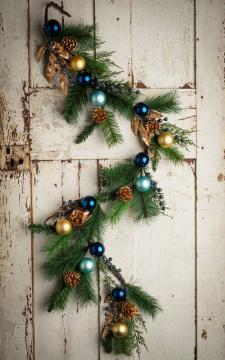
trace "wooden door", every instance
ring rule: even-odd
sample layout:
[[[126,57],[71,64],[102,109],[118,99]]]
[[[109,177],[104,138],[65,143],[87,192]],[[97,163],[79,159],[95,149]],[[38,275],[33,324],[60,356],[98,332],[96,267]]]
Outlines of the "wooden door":
[[[225,355],[224,212],[224,188],[225,172],[223,167],[224,149],[223,139],[224,123],[224,0],[63,0],[65,8],[71,12],[73,22],[96,23],[98,31],[105,41],[104,48],[116,51],[114,58],[124,71],[124,77],[132,82],[145,93],[158,94],[170,89],[176,89],[180,95],[183,111],[179,116],[171,117],[180,125],[194,130],[193,136],[197,145],[187,152],[184,166],[174,167],[165,158],[155,176],[164,189],[172,218],[159,216],[151,225],[136,225],[126,216],[116,227],[108,228],[105,238],[107,249],[128,279],[132,276],[160,300],[164,311],[154,322],[148,321],[147,344],[150,352],[143,351],[142,360],[223,360]],[[73,141],[79,130],[67,124],[59,114],[59,106],[62,97],[58,91],[49,87],[44,78],[42,65],[37,65],[34,56],[37,45],[42,42],[41,33],[45,0],[0,0],[0,15],[1,71],[0,110],[1,128],[0,141],[0,197],[1,201],[0,220],[0,331],[0,360],[53,360],[116,359],[115,355],[105,355],[98,343],[98,332],[104,313],[103,304],[82,310],[77,303],[71,302],[64,313],[49,314],[45,310],[45,302],[55,283],[47,281],[40,270],[45,256],[41,250],[46,241],[45,237],[31,235],[27,228],[29,221],[40,222],[60,204],[62,199],[66,200],[98,191],[98,166],[131,157],[140,150],[139,142],[132,134],[127,120],[119,119],[125,140],[124,145],[108,150],[100,135],[96,134],[83,145],[75,145]]]

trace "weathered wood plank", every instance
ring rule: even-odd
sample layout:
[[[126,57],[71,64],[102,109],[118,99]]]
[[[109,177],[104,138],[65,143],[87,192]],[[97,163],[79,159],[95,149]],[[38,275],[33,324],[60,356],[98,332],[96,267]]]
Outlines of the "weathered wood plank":
[[[85,115],[89,109],[86,109],[85,114],[81,116],[78,127],[67,124],[60,114],[59,108],[62,97],[57,90],[41,90],[32,95],[30,100],[31,104],[31,110],[33,114],[31,125],[32,148],[31,155],[32,159],[39,159],[43,160],[54,159],[105,159],[103,158],[117,159],[121,158],[121,153],[123,158],[129,158],[139,151],[141,147],[137,138],[132,134],[129,121],[120,117],[119,124],[124,137],[124,143],[119,146],[109,149],[106,144],[100,131],[98,129],[85,143],[77,145],[73,142],[77,135],[81,130],[86,122]],[[194,90],[186,90],[179,90],[181,105],[183,109],[181,113],[177,115],[169,115],[167,118],[179,126],[195,131],[196,124],[195,94]],[[190,151],[185,153],[186,158],[195,158],[196,150],[194,146]],[[151,89],[143,91],[147,95],[153,95],[161,93],[163,91]]]
[[[47,80],[43,76],[44,67],[44,63],[42,60],[38,65],[36,61],[35,55],[39,46],[43,44],[46,39],[42,30],[44,22],[44,12],[46,1],[42,1],[30,0],[30,14],[31,18],[30,31],[31,71],[31,82],[30,86],[33,88],[38,87],[51,87],[55,84],[48,84]],[[86,1],[78,0],[74,1],[68,0],[63,1],[65,10],[71,14],[71,18],[65,16],[65,24],[76,23],[82,23],[93,24],[93,0],[84,0]],[[54,18],[61,22],[61,17],[60,13],[53,8],[49,9],[49,19]],[[60,5],[61,5],[61,1],[59,0],[54,1]]]
[[[197,37],[196,41],[197,51],[196,63],[197,67],[197,89],[198,132],[197,191],[197,267],[198,271],[197,286],[197,297],[198,301],[197,312],[197,330],[198,350],[197,355],[199,360],[224,359],[225,355],[225,339],[224,335],[225,325],[225,282],[224,257],[225,247],[224,238],[225,228],[224,223],[225,207],[224,184],[225,175],[224,162],[224,141],[223,136],[225,128],[224,115],[224,51],[225,47],[224,32],[224,20],[225,2],[221,0],[217,1],[208,1],[197,0],[196,5],[196,15]]]
[[[28,33],[27,18],[27,0],[16,1],[1,0],[0,13],[0,46],[1,50],[0,65],[0,144],[11,145],[15,144],[20,145],[27,143],[29,124],[29,116],[27,106],[26,86],[28,81],[28,59],[27,37]]]
[[[20,360],[33,360],[32,328],[32,284],[31,243],[31,236],[27,227],[29,220],[30,212],[29,173],[25,172],[1,172],[0,177],[0,276],[0,359],[5,360],[17,359]]]
[[[132,63],[134,81],[139,87],[164,88],[195,87],[194,70],[194,0],[176,0],[168,1],[164,0],[154,1],[142,0],[141,2],[137,0],[132,0]]]
[[[41,267],[45,259],[45,254],[41,251],[48,237],[39,235],[34,237],[34,251],[35,255],[34,266],[35,271],[34,275],[35,295],[35,329],[36,355],[37,359],[49,359],[53,357],[57,360],[68,359],[74,359],[79,353],[81,357],[96,359],[98,358],[96,338],[97,340],[98,325],[97,321],[98,315],[97,307],[90,307],[86,309],[80,309],[79,305],[72,298],[64,313],[48,313],[46,310],[45,302],[56,286],[56,281],[47,281],[41,271]],[[33,192],[34,222],[41,222],[59,206],[62,200],[74,199],[89,192],[96,193],[96,161],[92,162],[79,163],[76,161],[46,161],[46,162],[33,162]],[[93,179],[92,184],[89,178]]]

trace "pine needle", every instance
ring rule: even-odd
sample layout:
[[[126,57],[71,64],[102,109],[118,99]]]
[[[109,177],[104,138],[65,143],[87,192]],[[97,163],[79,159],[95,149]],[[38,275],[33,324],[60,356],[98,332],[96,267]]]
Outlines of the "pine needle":
[[[75,143],[78,144],[79,144],[86,141],[89,136],[93,133],[97,126],[96,124],[92,123],[90,125],[89,123],[77,137]]]
[[[69,295],[71,294],[72,290],[71,288],[65,285],[64,285],[54,293],[51,297],[49,301],[48,307],[48,311],[50,312],[54,310],[64,310],[68,301]]]
[[[160,152],[166,157],[172,161],[175,165],[182,163],[184,160],[184,156],[182,152],[175,146],[170,147],[172,148],[163,149],[165,148],[160,148]]]
[[[32,224],[28,226],[29,230],[30,230],[34,233],[43,233],[48,235],[51,234],[55,233],[55,229],[54,226],[46,224]]]
[[[133,93],[127,93],[127,92],[124,94],[115,92],[115,93],[112,92],[107,94],[107,106],[111,108],[114,111],[119,113],[126,118],[130,120],[133,116],[133,108],[134,104],[137,100],[137,94]]]
[[[144,101],[149,105],[150,109],[158,111],[164,113],[176,113],[181,111],[181,109],[179,103],[179,98],[177,92],[173,91],[171,91],[161,95],[155,97],[147,98]]]
[[[159,201],[155,198],[154,193],[151,189],[150,191],[143,193],[136,190],[135,190],[133,191],[132,210],[134,214],[134,219],[137,223],[138,222],[142,220],[148,220],[155,216],[159,215],[161,212],[161,208],[159,204]]]
[[[107,117],[106,121],[101,124],[100,125],[101,128],[105,139],[109,147],[117,145],[122,143],[123,142],[123,138],[118,125],[116,121],[115,122],[115,117],[113,113],[111,112],[107,112]]]
[[[122,216],[128,209],[131,205],[131,203],[132,201],[127,202],[123,202],[117,199],[113,201],[112,205],[107,214],[107,219],[113,224],[117,224]]]
[[[93,277],[92,273],[86,273],[88,274],[83,274],[82,273],[81,278],[77,286],[76,287],[76,295],[79,301],[82,306],[85,306],[92,303],[97,303],[97,297],[95,291]]]
[[[140,310],[149,315],[154,319],[158,314],[161,310],[161,308],[158,302],[158,300],[153,297],[146,292],[139,286],[131,284],[127,284],[127,299],[132,302],[135,303]]]
[[[82,87],[75,85],[74,86],[69,88],[68,95],[65,97],[62,108],[62,113],[68,123],[77,123],[78,117],[83,110],[84,106],[88,103],[88,99],[86,87]]]

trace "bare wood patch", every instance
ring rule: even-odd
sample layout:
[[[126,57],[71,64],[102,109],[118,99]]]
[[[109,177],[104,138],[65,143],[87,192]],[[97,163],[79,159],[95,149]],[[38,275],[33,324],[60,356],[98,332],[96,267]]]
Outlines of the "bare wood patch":
[[[27,146],[9,146],[3,145],[1,146],[0,147],[0,169],[6,171],[22,171],[29,170],[29,147]]]

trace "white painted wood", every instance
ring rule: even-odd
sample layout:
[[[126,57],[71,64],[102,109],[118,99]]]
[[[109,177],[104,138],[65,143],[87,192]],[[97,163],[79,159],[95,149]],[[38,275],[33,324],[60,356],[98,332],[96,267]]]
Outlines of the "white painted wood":
[[[156,1],[140,0],[132,0],[132,13],[131,17],[132,25],[132,58],[134,83],[141,82],[140,86],[146,86],[152,88],[177,88],[181,87],[190,82],[194,88],[194,0],[160,0]]]
[[[33,360],[32,327],[32,294],[31,273],[32,269],[31,256],[31,237],[30,232],[27,227],[29,221],[30,211],[29,205],[30,201],[29,184],[29,172],[1,172],[0,175],[0,320],[0,356],[1,360],[23,359],[29,360]]]
[[[224,160],[224,134],[225,128],[224,113],[224,51],[225,47],[224,30],[225,2],[221,0],[215,1],[206,1],[198,0],[196,4],[197,16],[196,20],[197,31],[196,48],[197,54],[196,62],[197,68],[197,82],[198,138],[197,185],[197,276],[197,316],[198,326],[197,330],[198,344],[198,351],[197,355],[199,360],[221,360],[225,358],[225,273],[224,261],[225,245],[224,239],[225,229],[224,222],[225,210],[224,177],[225,173]]]
[[[74,143],[74,140],[86,123],[85,115],[88,109],[85,110],[85,114],[81,116],[79,122],[79,127],[75,127],[67,123],[62,117],[59,112],[60,103],[62,99],[61,95],[58,90],[42,90],[30,96],[31,110],[33,115],[31,121],[32,150],[31,155],[32,159],[46,160],[51,159],[101,159],[108,158],[112,159],[129,158],[140,151],[140,145],[138,140],[133,134],[130,129],[130,124],[129,120],[123,118],[119,118],[119,123],[124,139],[124,143],[119,146],[112,148],[108,148],[99,129],[84,143],[78,145]],[[186,90],[179,90],[181,105],[183,109],[180,114],[172,115],[168,116],[169,120],[182,127],[195,131],[196,124],[195,94],[194,90],[184,89]],[[163,91],[157,90],[144,90],[145,95],[153,95],[163,93]],[[195,158],[195,146],[186,153],[186,157],[191,158]],[[192,137],[195,138],[194,132]]]
[[[45,260],[45,255],[42,250],[44,245],[50,237],[38,235],[34,237],[34,252],[35,258],[34,267],[35,315],[35,329],[36,359],[51,359],[53,355],[55,360],[70,359],[74,359],[78,353],[80,357],[98,359],[97,343],[98,325],[98,311],[97,307],[93,306],[86,309],[81,309],[75,299],[71,297],[69,304],[64,312],[57,312],[47,313],[45,302],[56,286],[57,281],[47,281],[41,271],[41,267]],[[34,222],[41,222],[59,206],[63,200],[75,199],[79,198],[80,194],[95,193],[97,176],[96,173],[96,161],[82,163],[66,161],[48,161],[44,162],[34,162],[33,173]]]

